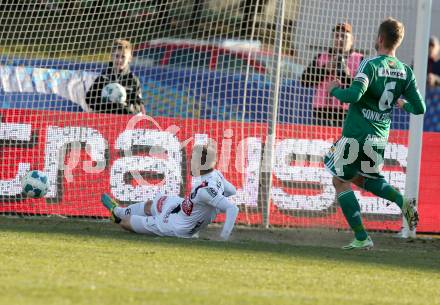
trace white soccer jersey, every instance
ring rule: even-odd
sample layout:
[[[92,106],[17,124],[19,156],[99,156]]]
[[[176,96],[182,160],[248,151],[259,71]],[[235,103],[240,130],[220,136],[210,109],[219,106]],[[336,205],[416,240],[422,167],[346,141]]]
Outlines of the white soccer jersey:
[[[158,196],[154,203],[158,212],[156,225],[163,235],[170,236],[185,237],[190,238],[201,229],[205,227],[215,219],[218,212],[224,212],[231,207],[238,210],[234,205],[225,200],[225,197],[234,195],[236,191],[234,186],[226,180],[220,172],[215,170],[210,173],[197,178],[195,183],[188,198],[183,198],[175,196]],[[229,235],[232,228],[229,229]],[[235,221],[236,214],[233,220]]]

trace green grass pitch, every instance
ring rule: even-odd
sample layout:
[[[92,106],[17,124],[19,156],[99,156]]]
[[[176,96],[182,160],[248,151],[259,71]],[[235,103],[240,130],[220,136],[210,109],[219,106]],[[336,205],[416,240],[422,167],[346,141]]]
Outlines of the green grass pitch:
[[[440,304],[440,239],[418,239],[411,242],[396,239],[384,234],[372,234],[376,247],[370,251],[343,251],[338,248],[351,239],[351,234],[344,232],[326,232],[271,229],[273,230],[237,228],[231,242],[218,242],[205,239],[217,234],[220,227],[213,227],[198,240],[180,240],[172,238],[155,238],[128,233],[109,223],[48,218],[26,219],[0,217],[0,304],[16,305],[29,304],[59,305],[68,304],[158,304],[162,305],[183,304],[322,304],[329,305],[357,304],[418,304],[431,305]]]

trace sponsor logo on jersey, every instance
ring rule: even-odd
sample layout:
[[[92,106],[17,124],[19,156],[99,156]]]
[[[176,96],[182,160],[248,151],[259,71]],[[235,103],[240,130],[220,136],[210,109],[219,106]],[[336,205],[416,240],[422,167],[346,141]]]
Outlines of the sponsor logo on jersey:
[[[193,208],[193,202],[188,198],[187,198],[181,203],[182,211],[188,216],[190,216],[192,212]]]
[[[390,113],[381,113],[368,109],[362,109],[362,113],[365,119],[366,118],[367,120],[376,121],[378,122],[383,121],[390,120]]]
[[[0,122],[3,138],[26,142],[28,138],[32,145],[26,145],[26,154],[22,153],[23,147],[11,146],[6,149],[17,154],[17,158],[10,162],[16,163],[13,172],[6,171],[6,176],[14,177],[22,174],[17,170],[19,162],[31,163],[37,160],[41,164],[48,162],[48,177],[56,177],[50,180],[50,189],[46,197],[61,203],[82,204],[73,191],[77,187],[64,190],[56,182],[57,173],[60,169],[58,142],[68,143],[75,141],[90,144],[96,154],[92,159],[97,162],[96,171],[91,171],[97,178],[97,187],[117,195],[118,199],[124,202],[137,202],[152,199],[153,192],[140,191],[141,184],[134,186],[129,184],[121,173],[129,173],[133,168],[133,163],[117,153],[106,154],[107,148],[112,152],[121,150],[124,146],[127,131],[137,131],[133,126],[126,129],[125,121],[115,121],[111,115],[89,113],[90,118],[102,121],[101,125],[75,126],[75,118],[72,113],[62,113],[62,117],[74,125],[55,126],[54,122],[42,116],[37,131],[32,124],[32,119],[41,114],[38,110],[29,110],[33,114],[28,116],[28,111],[1,109],[0,114],[5,117],[13,115],[20,119]],[[311,223],[318,224],[317,220],[305,217],[317,212],[322,214],[323,219],[332,216],[334,192],[326,186],[327,180],[323,180],[325,169],[320,166],[287,161],[284,154],[302,154],[316,158],[333,143],[330,139],[312,136],[316,130],[309,126],[301,126],[301,131],[297,137],[290,137],[286,132],[277,141],[277,165],[271,170],[276,177],[289,177],[286,183],[290,187],[272,186],[276,195],[272,199],[276,212],[289,214],[306,211],[304,218]],[[201,127],[202,123],[194,125],[194,121],[159,118],[159,122],[167,126],[180,126],[179,137],[170,135],[174,132],[151,129],[137,129],[142,133],[133,133],[127,146],[134,149],[141,139],[149,145],[154,146],[158,137],[171,136],[169,141],[162,141],[165,149],[169,152],[168,157],[169,163],[157,158],[152,158],[152,169],[165,173],[164,186],[153,185],[154,192],[161,190],[178,195],[181,185],[188,185],[192,178],[186,168],[185,159],[180,148],[188,141],[194,141],[195,135],[211,136]],[[246,166],[238,168],[234,167],[242,163],[230,164],[227,173],[235,184],[241,185],[239,192],[246,196],[236,196],[235,203],[246,206],[246,212],[255,214],[258,210],[258,185],[261,181],[259,173],[267,171],[265,163],[264,137],[248,131],[263,126],[245,123],[245,133],[240,133],[241,129],[234,128],[234,143],[242,143],[246,156],[258,156],[254,158],[246,157]],[[406,173],[403,169],[407,161],[407,143],[401,133],[407,136],[407,131],[391,131],[392,136],[384,157],[394,161],[395,165],[386,169],[385,173],[396,186],[403,189]],[[396,205],[386,209],[379,201],[367,197],[361,211],[374,215],[400,215],[401,211]],[[307,171],[307,181],[323,185],[322,191],[307,195],[303,194],[304,184],[296,183],[297,177],[289,174],[293,171]],[[0,194],[8,200],[21,192],[21,186],[3,181],[3,185],[0,189]],[[38,205],[18,204],[14,208],[27,214],[38,213]],[[242,156],[241,146],[232,145],[231,158],[232,163]],[[50,209],[49,214],[74,213],[70,210],[65,210],[63,204],[59,204]],[[96,209],[84,209],[84,213],[91,216],[100,216],[101,212]],[[334,130],[329,127],[321,127],[320,132],[331,134]],[[33,145],[33,135],[39,135],[40,132],[48,137],[36,137],[38,145]],[[222,123],[211,121],[213,128],[222,128]],[[84,177],[88,178],[89,167],[84,167]],[[88,132],[80,133],[77,129],[87,127]],[[135,170],[142,171],[143,167],[138,163]],[[288,225],[296,225],[295,221],[286,220]],[[112,184],[108,184],[108,175],[112,175]],[[209,181],[215,189],[217,180]],[[179,143],[180,136],[188,140]],[[243,174],[237,175],[239,170],[246,170]],[[102,169],[98,166],[101,162],[105,165]],[[427,145],[428,151],[436,151]],[[255,219],[251,217],[251,223],[257,223]],[[289,129],[298,125],[284,126]],[[219,133],[217,141],[222,138]],[[165,204],[162,213],[167,209]],[[79,182],[75,180],[73,185]]]
[[[399,69],[389,69],[382,67],[380,67],[378,73],[379,76],[382,77],[386,77],[402,79],[406,80],[406,71]]]

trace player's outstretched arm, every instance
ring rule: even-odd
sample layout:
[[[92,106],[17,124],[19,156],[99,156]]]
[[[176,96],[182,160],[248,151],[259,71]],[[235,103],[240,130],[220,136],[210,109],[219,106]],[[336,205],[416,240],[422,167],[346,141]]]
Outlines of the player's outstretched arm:
[[[230,181],[225,180],[224,183],[224,196],[228,197],[236,194],[236,189],[234,185],[229,182]]]
[[[226,218],[220,237],[223,240],[227,240],[232,232],[239,210],[237,206],[232,203],[222,194],[218,192],[219,191],[209,186],[198,189],[194,196],[193,200],[196,201],[211,205],[221,212],[226,214]]]
[[[105,82],[101,75],[97,77],[92,85],[86,93],[85,101],[88,106],[94,111],[99,112],[101,109],[101,93],[102,89],[104,86]]]
[[[336,98],[340,101],[344,103],[354,103],[358,102],[368,89],[371,80],[374,74],[373,69],[368,62],[368,60],[364,60],[360,65],[358,71],[349,87],[345,89],[340,88],[342,83],[338,80],[330,82],[327,88],[328,94]]]
[[[220,238],[224,240],[228,240],[232,232],[237,216],[239,211],[238,207],[230,202],[227,198],[223,196],[223,198],[218,202],[217,207],[218,209],[226,214],[226,218],[223,227],[222,231],[220,235]]]

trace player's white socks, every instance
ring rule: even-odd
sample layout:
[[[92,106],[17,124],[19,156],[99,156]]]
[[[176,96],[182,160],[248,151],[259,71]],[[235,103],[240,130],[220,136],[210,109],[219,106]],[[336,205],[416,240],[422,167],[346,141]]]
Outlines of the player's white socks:
[[[119,207],[115,207],[113,211],[116,216],[122,219],[128,218],[131,215],[146,216],[145,212],[144,211],[145,206],[145,202],[137,202],[139,203],[132,204],[125,208]]]

